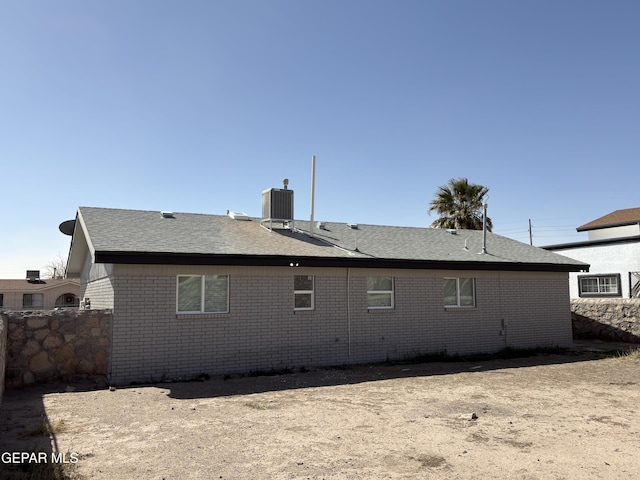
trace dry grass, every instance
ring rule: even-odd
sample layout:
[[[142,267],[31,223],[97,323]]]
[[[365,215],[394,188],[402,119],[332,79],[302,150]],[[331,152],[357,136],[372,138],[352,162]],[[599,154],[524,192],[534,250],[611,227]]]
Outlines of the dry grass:
[[[38,457],[45,452],[48,462],[28,462],[17,464],[4,465],[4,467],[0,472],[0,480],[81,480],[84,478],[76,472],[76,468],[74,464],[53,461],[52,455],[43,451],[39,447],[34,447],[27,451],[34,454]],[[40,414],[40,419],[35,425],[26,428],[19,436],[23,438],[42,437],[54,437],[59,434],[68,431],[68,427],[64,420],[59,420],[50,424],[46,416]],[[70,459],[70,453],[64,455],[65,459]]]
[[[49,462],[45,463],[29,463],[4,465],[2,470],[0,470],[0,480],[87,480],[84,476],[79,474],[76,470],[76,464],[54,462]],[[39,450],[33,448],[32,453],[38,454]],[[65,458],[69,458],[70,453],[66,453]]]
[[[622,358],[634,359],[636,360],[640,359],[640,347],[637,348],[629,351],[621,352],[619,352],[619,356]]]
[[[67,426],[64,421],[65,420],[60,420],[51,424],[46,417],[43,417],[42,421],[35,426],[27,429],[22,435],[24,437],[49,436],[54,436],[61,433],[67,431]]]

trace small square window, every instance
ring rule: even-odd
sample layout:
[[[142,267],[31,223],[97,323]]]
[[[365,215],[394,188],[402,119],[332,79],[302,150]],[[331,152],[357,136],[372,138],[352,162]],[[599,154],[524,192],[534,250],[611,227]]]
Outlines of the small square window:
[[[394,298],[393,285],[394,287],[393,277],[367,277],[367,303],[369,309],[390,309],[394,308]]]
[[[40,293],[34,293],[32,294],[23,294],[23,308],[42,308],[44,305],[44,294]]]
[[[315,306],[314,303],[314,277],[305,275],[296,275],[294,278],[294,310],[313,310]]]

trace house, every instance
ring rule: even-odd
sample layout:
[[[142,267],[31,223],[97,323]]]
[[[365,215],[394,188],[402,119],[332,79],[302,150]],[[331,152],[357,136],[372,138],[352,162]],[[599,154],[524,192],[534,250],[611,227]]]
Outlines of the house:
[[[292,196],[276,188],[263,192],[263,216],[258,220],[236,212],[218,215],[80,207],[77,212],[66,274],[81,278],[81,303],[85,308],[112,309],[113,321],[110,381],[116,384],[130,381],[311,366],[353,364],[406,358],[437,351],[458,354],[498,351],[505,347],[571,346],[572,338],[567,273],[586,270],[589,265],[491,233],[477,231],[385,226],[293,220]]]
[[[586,241],[547,246],[543,248],[586,262],[591,265],[588,273],[570,273],[570,298],[598,298],[607,297],[640,298],[640,208],[630,208],[615,211],[577,228],[577,232],[587,232],[588,240]]]
[[[40,272],[36,270],[28,270],[26,279],[21,280],[5,279],[0,279],[0,309],[11,310],[46,310],[63,307],[78,307],[79,303],[80,283],[78,279],[40,279]]]

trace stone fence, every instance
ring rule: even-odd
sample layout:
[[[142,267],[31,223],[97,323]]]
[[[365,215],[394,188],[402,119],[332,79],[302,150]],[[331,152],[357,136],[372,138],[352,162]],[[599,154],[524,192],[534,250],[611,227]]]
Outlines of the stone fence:
[[[640,343],[640,299],[612,299],[572,299],[571,304],[573,331],[574,338],[598,338],[604,340],[634,343]]]
[[[6,358],[6,387],[10,388],[38,382],[62,381],[69,382],[88,379],[106,384],[106,377],[108,373],[111,347],[111,336],[112,316],[109,310],[68,310],[63,309],[46,311],[8,311],[0,312],[0,321],[7,325]],[[0,356],[5,356],[0,349]]]

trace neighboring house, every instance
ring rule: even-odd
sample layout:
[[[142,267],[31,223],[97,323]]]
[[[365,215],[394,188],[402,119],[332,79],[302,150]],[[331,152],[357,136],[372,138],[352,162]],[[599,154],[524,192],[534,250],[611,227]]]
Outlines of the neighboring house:
[[[497,351],[505,347],[571,346],[572,338],[567,273],[588,270],[587,264],[487,232],[486,254],[482,254],[483,232],[336,223],[311,223],[287,218],[293,216],[292,200],[282,190],[263,191],[263,219],[249,219],[245,214],[211,215],[80,207],[77,213],[67,269],[68,275],[81,277],[81,299],[85,308],[113,309],[113,330],[110,381],[115,384],[131,381],[311,366],[349,364],[402,359],[435,352],[458,354]]]
[[[636,298],[640,297],[640,207],[615,211],[577,228],[577,232],[588,232],[588,241],[547,246],[542,248],[591,264],[589,273],[570,273],[570,298],[587,297],[611,297]]]
[[[59,307],[78,307],[79,303],[80,283],[78,279],[40,279],[39,271],[28,271],[26,280],[12,280],[0,279],[0,309],[9,310],[47,310]]]

